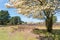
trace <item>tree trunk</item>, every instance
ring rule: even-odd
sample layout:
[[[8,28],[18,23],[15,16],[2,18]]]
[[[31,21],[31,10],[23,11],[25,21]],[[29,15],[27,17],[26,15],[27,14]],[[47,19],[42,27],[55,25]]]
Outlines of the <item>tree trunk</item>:
[[[53,22],[53,15],[50,16],[52,17],[47,17],[45,21],[47,29],[47,30],[50,34],[52,32]]]

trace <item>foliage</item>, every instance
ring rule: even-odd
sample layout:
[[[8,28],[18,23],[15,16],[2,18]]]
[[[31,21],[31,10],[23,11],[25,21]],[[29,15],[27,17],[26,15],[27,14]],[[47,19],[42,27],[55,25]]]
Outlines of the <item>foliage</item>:
[[[18,16],[14,16],[16,17],[11,17],[10,20],[9,24],[16,25],[18,24],[22,24],[21,18]]]
[[[0,13],[0,25],[4,25],[8,23],[9,21],[10,16],[9,15],[8,11],[1,10]]]
[[[56,23],[57,19],[57,17],[55,16],[53,16],[53,23]]]
[[[20,20],[22,19],[18,16],[12,17],[11,18],[8,11],[1,10],[0,13],[0,25],[4,25],[11,24],[15,25],[18,24],[22,24],[24,22]]]
[[[10,0],[6,5],[6,7],[11,8],[9,7],[16,8],[18,13],[28,16],[34,16],[32,17],[36,18],[34,17],[39,18],[44,16],[42,11],[46,9],[51,9],[51,12],[53,10],[54,12],[56,8],[57,10],[58,6],[55,6],[60,3],[57,1],[45,0]],[[56,2],[57,2],[57,3],[56,4]],[[11,3],[12,3],[12,4],[11,5]],[[9,4],[9,5],[8,6],[8,4]],[[12,5],[13,5],[13,6],[12,7]]]

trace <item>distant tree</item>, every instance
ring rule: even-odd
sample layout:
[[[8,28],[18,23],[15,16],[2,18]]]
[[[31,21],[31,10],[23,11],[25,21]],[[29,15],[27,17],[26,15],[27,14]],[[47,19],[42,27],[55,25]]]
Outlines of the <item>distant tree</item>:
[[[22,24],[21,18],[18,16],[14,16],[16,17],[12,17],[11,16],[10,21],[9,23],[13,25]]]
[[[55,16],[53,16],[53,23],[56,23],[57,19],[57,17]]]
[[[8,23],[10,16],[9,17],[9,12],[7,11],[1,10],[0,13],[0,25],[6,25]]]

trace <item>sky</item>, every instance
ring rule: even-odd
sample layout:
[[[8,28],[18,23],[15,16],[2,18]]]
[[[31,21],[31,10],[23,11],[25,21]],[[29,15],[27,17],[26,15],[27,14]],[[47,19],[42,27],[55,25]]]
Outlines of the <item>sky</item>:
[[[35,19],[31,17],[32,18],[29,18],[21,14],[18,14],[15,10],[17,9],[11,8],[6,8],[5,3],[9,2],[7,1],[9,0],[0,0],[0,10],[8,10],[9,13],[11,17],[16,16],[20,16],[22,21],[27,22],[42,22],[44,20],[41,20]],[[60,10],[55,11],[58,13],[54,15],[58,16],[57,17],[57,22],[60,22]]]

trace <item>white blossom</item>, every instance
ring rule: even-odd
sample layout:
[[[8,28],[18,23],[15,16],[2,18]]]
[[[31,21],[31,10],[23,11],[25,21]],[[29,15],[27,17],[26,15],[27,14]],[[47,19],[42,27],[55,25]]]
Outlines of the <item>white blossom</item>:
[[[36,14],[39,14],[38,11],[43,11],[41,10],[49,9],[49,8],[53,10],[57,9],[55,8],[57,7],[53,5],[56,5],[52,2],[47,3],[46,0],[40,0],[41,2],[40,2],[37,0],[10,0],[9,2],[11,3],[7,3],[6,6],[8,8],[12,7],[16,8],[18,13],[25,15],[28,15],[32,13],[33,17],[37,16],[35,17],[39,16]],[[42,4],[40,3],[42,2]]]

